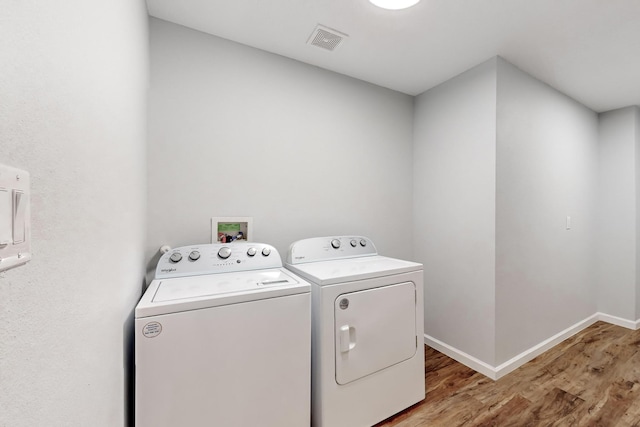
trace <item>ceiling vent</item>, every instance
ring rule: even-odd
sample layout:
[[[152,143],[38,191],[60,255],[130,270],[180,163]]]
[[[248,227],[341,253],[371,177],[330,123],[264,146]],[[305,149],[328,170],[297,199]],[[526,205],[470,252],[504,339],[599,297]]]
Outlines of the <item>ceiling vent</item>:
[[[322,48],[331,51],[333,51],[342,44],[344,39],[348,37],[348,35],[318,24],[317,26],[307,41],[308,44]]]

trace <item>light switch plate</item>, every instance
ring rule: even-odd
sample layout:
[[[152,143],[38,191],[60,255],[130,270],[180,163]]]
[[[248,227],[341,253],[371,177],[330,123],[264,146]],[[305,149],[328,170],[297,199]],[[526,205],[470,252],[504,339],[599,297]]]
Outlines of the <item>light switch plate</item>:
[[[30,223],[30,176],[26,171],[0,164],[0,272],[23,264],[31,260]]]
[[[0,187],[0,245],[5,245],[12,242],[12,208],[13,210],[12,201],[12,190]]]

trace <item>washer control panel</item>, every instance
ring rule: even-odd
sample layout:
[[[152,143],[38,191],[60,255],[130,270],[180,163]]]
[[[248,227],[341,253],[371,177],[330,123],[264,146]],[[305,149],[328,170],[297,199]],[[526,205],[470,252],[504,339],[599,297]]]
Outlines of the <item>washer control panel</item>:
[[[333,236],[329,237],[323,237],[300,240],[293,243],[288,250],[286,264],[298,264],[312,262],[377,255],[377,251],[374,244],[368,238],[361,236]]]
[[[163,255],[158,262],[155,274],[155,278],[169,278],[233,272],[277,268],[282,267],[282,262],[278,252],[273,246],[261,243],[241,242],[231,242],[179,247],[171,250]]]

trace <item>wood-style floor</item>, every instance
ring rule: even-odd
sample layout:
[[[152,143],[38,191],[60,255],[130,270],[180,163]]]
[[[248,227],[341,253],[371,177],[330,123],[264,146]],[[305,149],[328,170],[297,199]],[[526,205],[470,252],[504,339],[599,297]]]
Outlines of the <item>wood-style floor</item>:
[[[497,381],[491,380],[427,346],[425,356],[426,400],[376,425],[380,427],[449,426],[594,426],[613,427],[640,426],[640,330],[634,331],[602,322],[598,322]]]

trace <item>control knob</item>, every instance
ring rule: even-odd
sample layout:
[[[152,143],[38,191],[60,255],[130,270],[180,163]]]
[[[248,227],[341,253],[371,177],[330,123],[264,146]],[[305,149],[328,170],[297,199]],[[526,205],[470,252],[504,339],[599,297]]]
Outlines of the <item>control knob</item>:
[[[169,258],[171,262],[176,263],[182,260],[182,256],[179,252],[175,252],[171,254]]]
[[[252,257],[256,255],[257,251],[255,247],[250,247],[247,251],[247,255],[250,257]]]
[[[231,250],[230,248],[225,246],[226,247],[221,247],[218,252],[218,257],[220,257],[222,259],[228,259],[231,254]]]
[[[195,251],[194,249],[189,255],[189,260],[193,261],[197,261],[200,257],[201,256],[199,251]]]
[[[354,239],[353,238],[350,242],[350,244],[352,247],[356,247],[357,245],[357,241]]]
[[[340,240],[336,239],[333,239],[331,242],[331,246],[335,249],[341,248],[340,247]]]
[[[271,252],[271,249],[269,247],[265,247],[264,249],[263,247],[262,254],[264,256],[269,256]]]
[[[362,239],[360,240],[360,244],[362,247],[366,247],[367,243],[366,240]]]

